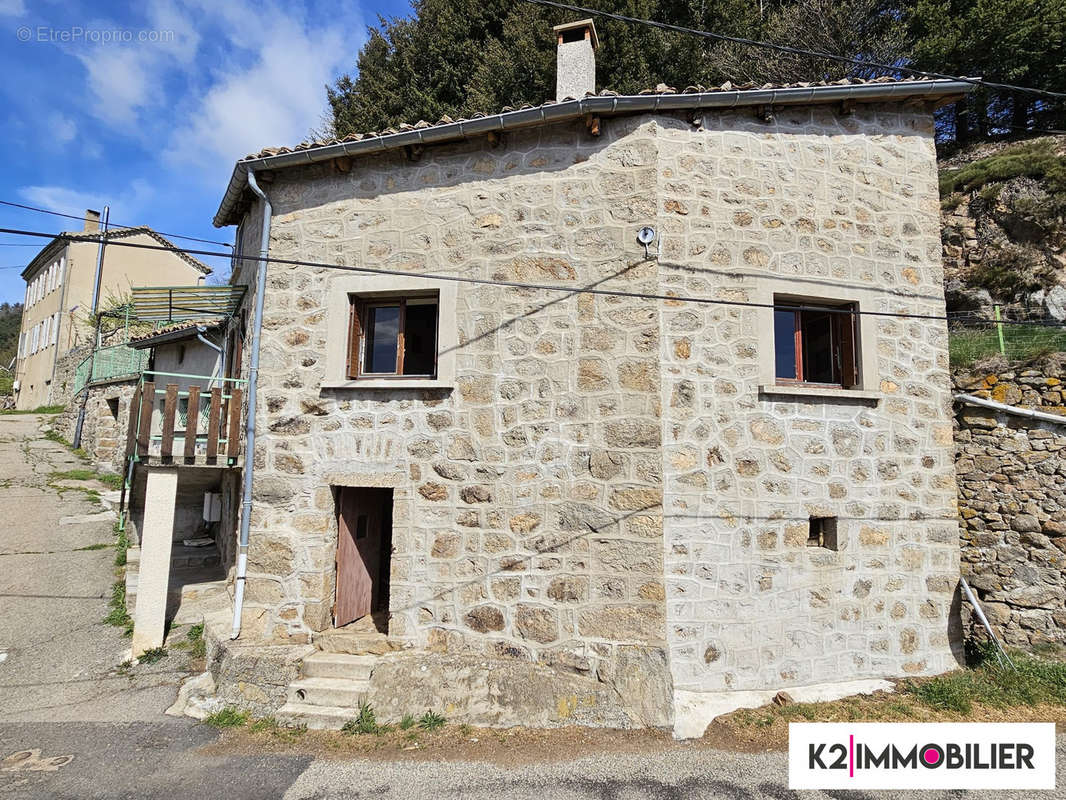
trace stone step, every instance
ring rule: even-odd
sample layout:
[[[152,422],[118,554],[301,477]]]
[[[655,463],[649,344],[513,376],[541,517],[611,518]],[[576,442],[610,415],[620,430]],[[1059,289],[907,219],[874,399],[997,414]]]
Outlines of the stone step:
[[[377,661],[376,657],[372,655],[354,655],[343,653],[322,652],[314,653],[303,660],[301,667],[301,676],[305,678],[331,678],[364,681],[369,679],[372,670]]]
[[[369,683],[365,681],[357,681],[333,678],[301,678],[292,682],[288,688],[287,701],[291,703],[318,707],[337,708],[347,708],[349,717],[357,715],[356,709],[364,702],[369,691]]]
[[[402,649],[402,645],[391,641],[386,635],[379,633],[352,632],[344,630],[334,630],[313,635],[313,643],[317,649],[324,652],[357,655],[381,655],[395,650]]]
[[[274,715],[279,722],[286,725],[305,725],[308,729],[325,730],[340,730],[344,724],[355,717],[357,712],[350,708],[319,706],[290,701],[281,707]]]

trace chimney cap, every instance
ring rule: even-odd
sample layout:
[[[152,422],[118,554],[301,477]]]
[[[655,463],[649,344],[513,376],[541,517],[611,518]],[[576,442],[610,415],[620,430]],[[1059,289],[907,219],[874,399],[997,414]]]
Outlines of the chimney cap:
[[[554,26],[552,30],[556,34],[557,39],[561,40],[563,34],[570,31],[587,29],[588,33],[586,37],[591,39],[591,43],[593,50],[598,49],[598,38],[593,19],[587,18],[585,19]]]

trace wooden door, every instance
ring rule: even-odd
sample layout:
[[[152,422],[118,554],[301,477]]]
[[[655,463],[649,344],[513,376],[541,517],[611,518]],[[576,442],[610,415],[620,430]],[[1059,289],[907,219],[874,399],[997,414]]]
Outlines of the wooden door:
[[[383,575],[388,565],[388,543],[391,538],[391,491],[387,490],[345,487],[338,490],[338,531],[336,597],[334,612],[334,626],[341,627],[380,609],[383,602],[387,604],[387,588]]]

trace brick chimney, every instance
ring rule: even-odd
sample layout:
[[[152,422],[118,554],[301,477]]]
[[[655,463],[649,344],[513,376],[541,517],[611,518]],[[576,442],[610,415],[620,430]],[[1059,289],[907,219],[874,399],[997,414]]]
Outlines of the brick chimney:
[[[598,39],[592,18],[555,26],[553,30],[557,38],[557,84],[556,101],[560,102],[566,98],[583,99],[587,94],[596,92],[595,52],[598,47]]]
[[[100,229],[100,222],[101,216],[99,211],[87,209],[85,213],[84,221],[83,232],[87,233],[98,232]]]

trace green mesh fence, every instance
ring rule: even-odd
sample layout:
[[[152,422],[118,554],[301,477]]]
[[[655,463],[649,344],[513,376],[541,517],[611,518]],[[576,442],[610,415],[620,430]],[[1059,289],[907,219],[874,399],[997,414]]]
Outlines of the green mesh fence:
[[[133,349],[124,344],[100,349],[80,363],[75,372],[75,394],[90,383],[104,382],[126,377],[137,376],[146,368],[148,360],[148,351]]]

